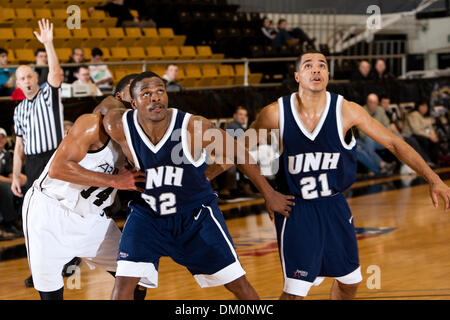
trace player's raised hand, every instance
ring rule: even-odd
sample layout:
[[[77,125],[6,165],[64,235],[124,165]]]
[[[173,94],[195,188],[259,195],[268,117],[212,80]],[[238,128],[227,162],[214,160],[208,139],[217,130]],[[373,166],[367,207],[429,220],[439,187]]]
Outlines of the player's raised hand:
[[[444,202],[444,210],[447,211],[450,209],[450,188],[442,181],[440,181],[434,184],[430,184],[430,194],[434,207],[437,208],[438,206],[438,198],[441,197]]]
[[[144,189],[136,185],[138,183],[145,183],[146,179],[145,173],[136,169],[137,168],[128,169],[124,167],[119,172],[117,175],[113,175],[112,178],[113,180],[111,186],[117,189],[122,190],[135,190],[140,192],[144,192]]]
[[[289,217],[289,213],[291,210],[291,206],[293,206],[296,204],[292,201],[295,197],[290,195],[284,195],[274,190],[271,195],[266,198],[266,208],[269,214],[270,219],[273,221],[274,219],[274,213],[277,212],[287,217]]]
[[[50,43],[53,41],[53,23],[52,23],[47,19],[42,19],[37,21],[40,29],[40,35],[39,33],[35,31],[33,32],[37,39],[43,44]]]

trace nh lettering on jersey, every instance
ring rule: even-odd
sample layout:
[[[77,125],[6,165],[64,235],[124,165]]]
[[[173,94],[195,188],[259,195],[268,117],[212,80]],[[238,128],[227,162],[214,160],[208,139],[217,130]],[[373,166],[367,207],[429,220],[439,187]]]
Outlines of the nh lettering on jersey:
[[[179,167],[167,166],[159,166],[161,167],[147,169],[146,189],[149,190],[160,187],[164,184],[168,186],[175,186],[182,187],[182,183],[183,173],[184,169]]]
[[[147,174],[146,183],[146,190],[150,190],[150,191],[163,186],[173,186],[182,187],[182,183],[184,170],[183,168],[171,166],[160,166],[156,168],[150,168],[146,170]],[[172,192],[166,192],[154,196],[144,193],[141,194],[141,196],[153,210],[161,215],[164,215],[176,213],[176,207],[177,203],[176,194]]]
[[[305,173],[316,171],[330,170],[337,169],[338,164],[340,156],[340,153],[328,153],[317,152],[313,153],[298,154],[294,156],[288,156],[288,169],[290,174],[298,174],[302,172]]]

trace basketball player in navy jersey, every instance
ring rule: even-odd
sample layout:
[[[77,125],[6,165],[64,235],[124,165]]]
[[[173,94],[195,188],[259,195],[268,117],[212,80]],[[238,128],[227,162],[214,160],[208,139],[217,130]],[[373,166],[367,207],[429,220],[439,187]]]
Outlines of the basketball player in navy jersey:
[[[103,115],[108,110],[125,106],[122,104],[130,101],[129,86],[135,75],[128,75],[117,84],[115,97],[107,97],[94,109],[93,113],[80,116],[60,145],[42,174],[35,182],[25,196],[23,211],[24,231],[29,262],[35,289],[39,291],[42,300],[62,300],[64,287],[61,273],[63,265],[76,256],[86,258],[93,263],[101,266],[114,275],[116,268],[116,259],[121,233],[114,221],[105,215],[104,209],[113,203],[117,189],[130,190],[142,190],[135,186],[137,182],[146,181],[142,174],[134,169],[118,171],[125,162],[119,146],[111,141],[103,127]],[[144,300],[146,289],[136,287],[134,295],[135,299]],[[116,169],[119,173],[113,174]]]
[[[205,118],[189,114],[174,108],[168,108],[168,98],[163,80],[153,72],[145,72],[134,79],[130,87],[133,110],[122,112],[113,109],[106,115],[104,122],[107,133],[121,145],[124,152],[138,169],[146,172],[145,192],[129,205],[129,214],[120,242],[115,286],[112,295],[112,299],[131,299],[134,287],[138,284],[151,288],[158,287],[158,268],[160,256],[168,256],[181,265],[186,266],[201,287],[209,287],[223,285],[239,299],[257,299],[258,295],[246,279],[245,272],[241,266],[226,226],[224,218],[217,205],[217,197],[205,176],[206,162],[206,154],[204,150],[211,142],[204,139],[205,132],[211,128],[211,123]],[[283,195],[273,190],[263,176],[260,176],[258,165],[244,164],[239,167],[252,181],[265,197],[268,211],[275,211],[288,215],[292,197]],[[248,152],[239,148],[233,139],[237,157],[248,156]],[[215,155],[216,159],[223,157],[226,152],[216,149]],[[222,130],[218,131],[225,142],[226,133]]]
[[[353,217],[342,192],[353,184],[356,174],[356,142],[350,128],[355,127],[388,149],[398,158],[427,180],[430,187],[430,195],[434,206],[438,207],[438,196],[444,200],[446,211],[450,206],[450,189],[428,166],[415,150],[373,118],[358,104],[345,100],[342,96],[326,91],[329,75],[326,57],[318,51],[309,51],[301,55],[296,62],[295,78],[299,85],[298,91],[288,96],[282,97],[262,110],[251,127],[255,129],[280,130],[280,169],[278,173],[280,192],[295,195],[295,206],[288,217],[276,213],[275,218],[279,249],[284,277],[284,288],[280,299],[301,299],[306,296],[312,285],[319,285],[326,276],[335,278],[331,291],[331,299],[351,299],[355,297],[358,285],[362,280],[359,262],[357,242],[353,222]],[[211,179],[230,166],[212,165],[206,175]]]

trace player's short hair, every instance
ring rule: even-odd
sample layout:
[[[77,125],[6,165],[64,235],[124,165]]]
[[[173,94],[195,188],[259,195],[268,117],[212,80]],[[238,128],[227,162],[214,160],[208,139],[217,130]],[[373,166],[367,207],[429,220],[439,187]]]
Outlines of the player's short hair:
[[[120,80],[115,87],[113,91],[113,95],[114,95],[118,92],[122,92],[128,84],[135,79],[138,75],[138,73],[134,73],[125,76],[122,78]]]
[[[134,90],[138,83],[147,78],[151,78],[155,77],[159,79],[165,84],[164,80],[161,77],[155,73],[150,71],[146,71],[137,75],[131,83],[130,86],[130,94],[133,99],[134,97]]]
[[[300,56],[296,59],[295,64],[295,71],[298,71],[301,61],[302,57],[306,54],[321,54],[325,56],[323,52],[314,48],[310,48],[300,54]]]
[[[75,72],[75,73],[79,73],[81,69],[88,69],[90,68],[86,65],[80,65],[76,67]]]
[[[101,49],[97,48],[93,48],[91,51],[91,56],[103,56],[103,53]]]
[[[46,52],[45,48],[38,48],[35,52],[35,57],[41,52],[47,53]]]
[[[8,54],[8,51],[3,48],[0,48],[0,54],[4,54],[4,53]]]

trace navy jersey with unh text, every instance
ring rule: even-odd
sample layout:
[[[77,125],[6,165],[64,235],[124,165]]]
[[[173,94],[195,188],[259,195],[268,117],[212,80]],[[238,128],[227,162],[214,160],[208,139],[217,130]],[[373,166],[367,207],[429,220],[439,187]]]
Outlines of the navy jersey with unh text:
[[[308,131],[303,124],[297,110],[297,104],[296,93],[279,98],[278,102],[279,108],[280,130],[283,146],[283,151],[280,161],[280,168],[277,179],[286,190],[282,190],[305,200],[310,200],[326,198],[337,194],[345,190],[353,184],[356,176],[356,141],[353,136],[350,143],[346,143],[342,127],[341,113],[343,97],[334,93],[326,92],[326,106],[316,127],[313,132]]]
[[[204,152],[196,162],[191,155],[187,140],[187,125],[191,115],[174,108],[172,108],[170,124],[163,138],[154,146],[138,122],[138,110],[129,110],[123,116],[122,120],[127,141],[129,147],[134,159],[135,166],[146,173],[145,191],[141,195],[142,199],[136,200],[134,204],[146,206],[152,214],[161,216],[174,214],[189,210],[216,196],[210,184],[205,175],[206,165],[205,160],[206,156]]]

